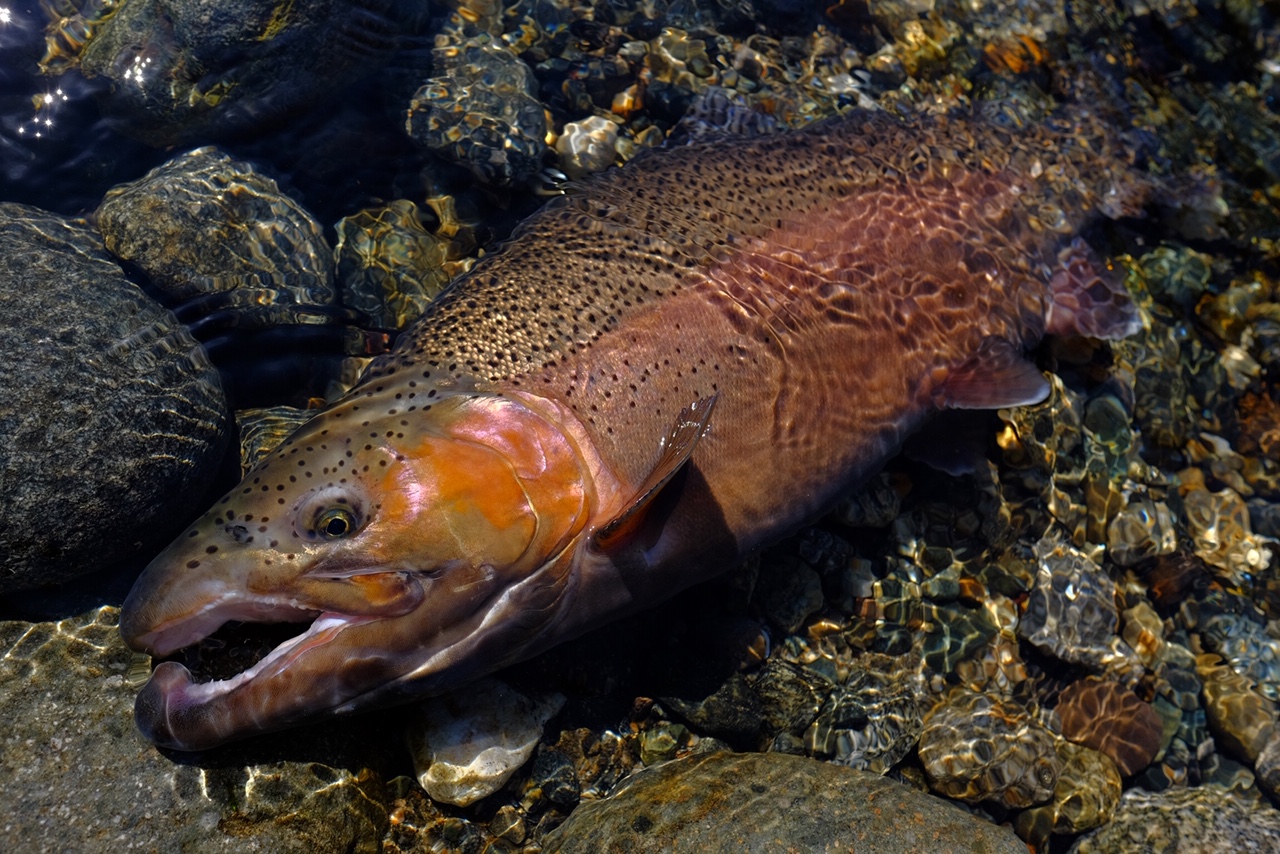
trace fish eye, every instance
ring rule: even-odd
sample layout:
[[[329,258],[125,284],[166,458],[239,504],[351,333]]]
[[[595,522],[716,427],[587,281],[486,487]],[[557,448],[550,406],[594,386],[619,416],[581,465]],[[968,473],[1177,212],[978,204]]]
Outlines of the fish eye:
[[[344,537],[350,534],[356,529],[356,519],[349,509],[342,507],[331,507],[320,513],[313,528],[324,537],[330,539],[336,539]]]

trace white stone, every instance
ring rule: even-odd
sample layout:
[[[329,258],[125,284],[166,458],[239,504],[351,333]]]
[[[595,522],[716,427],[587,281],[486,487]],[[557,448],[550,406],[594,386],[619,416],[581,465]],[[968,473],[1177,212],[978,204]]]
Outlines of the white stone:
[[[498,790],[531,756],[541,736],[544,724],[562,707],[565,698],[557,692],[532,700],[496,679],[488,678],[459,687],[447,694],[424,701],[408,727],[407,737],[418,780],[430,797],[439,802],[466,806]]]
[[[614,163],[618,135],[616,123],[598,116],[592,116],[577,122],[567,123],[561,136],[557,139],[555,148],[560,158],[563,171],[571,178],[576,179],[590,173],[604,170]]]

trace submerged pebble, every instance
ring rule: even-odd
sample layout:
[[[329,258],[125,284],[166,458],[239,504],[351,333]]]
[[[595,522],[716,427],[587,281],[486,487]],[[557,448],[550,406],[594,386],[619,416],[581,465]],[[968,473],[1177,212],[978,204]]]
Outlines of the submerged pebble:
[[[941,794],[971,803],[992,800],[1010,808],[1027,807],[1048,801],[1053,795],[1062,767],[1053,734],[1016,702],[991,695],[955,689],[925,717],[919,745],[919,755],[932,788]]]
[[[1082,837],[1070,849],[1071,854],[1100,854],[1123,851],[1178,851],[1219,852],[1244,850],[1267,851],[1280,849],[1280,811],[1252,796],[1214,785],[1206,785],[1190,788],[1171,788],[1160,792],[1132,789],[1124,792],[1111,823]]]
[[[1113,760],[1123,776],[1131,776],[1150,764],[1162,743],[1163,728],[1160,719],[1152,707],[1127,688],[1113,681],[1088,679],[1072,683],[1061,693],[1056,710],[1062,726],[1062,734],[1069,740],[1097,750]]]
[[[48,71],[59,72],[76,65],[86,77],[103,77],[112,84],[101,89],[100,104],[124,132],[158,146],[181,144],[196,138],[227,137],[268,126],[304,106],[313,104],[347,81],[375,68],[397,46],[395,35],[405,12],[390,0],[303,0],[282,4],[269,0],[230,0],[220,4],[216,14],[201,0],[130,0],[123,2],[47,3],[52,17],[71,6],[98,7],[102,14],[67,16],[51,23],[61,34],[43,63]]]
[[[320,224],[299,204],[281,192],[275,181],[245,162],[236,161],[214,147],[204,147],[179,155],[137,180],[110,190],[94,215],[110,252],[142,268],[154,285],[175,301],[245,288],[262,304],[263,297],[290,303],[328,305],[336,299],[331,251]]]
[[[543,727],[564,703],[563,695],[551,694],[533,700],[492,677],[431,699],[420,705],[409,726],[408,741],[420,784],[433,799],[445,803],[466,806],[497,791],[532,755],[542,735]]]
[[[407,131],[417,144],[467,168],[482,182],[495,186],[509,186],[530,180],[541,171],[543,156],[548,152],[545,110],[534,96],[536,85],[531,71],[508,46],[484,36],[461,45],[438,48],[435,53],[436,75],[416,92],[408,108]]]

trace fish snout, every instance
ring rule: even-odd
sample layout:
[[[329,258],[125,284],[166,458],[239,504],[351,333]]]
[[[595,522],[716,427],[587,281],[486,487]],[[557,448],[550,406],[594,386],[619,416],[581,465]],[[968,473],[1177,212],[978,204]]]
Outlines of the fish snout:
[[[209,734],[200,736],[207,722],[202,719],[202,707],[188,696],[188,689],[194,684],[190,671],[178,662],[163,662],[154,670],[150,679],[138,694],[135,703],[135,722],[141,733],[150,741],[160,747],[187,751],[203,749],[221,742],[226,737]],[[176,736],[177,731],[186,734],[182,739]]]

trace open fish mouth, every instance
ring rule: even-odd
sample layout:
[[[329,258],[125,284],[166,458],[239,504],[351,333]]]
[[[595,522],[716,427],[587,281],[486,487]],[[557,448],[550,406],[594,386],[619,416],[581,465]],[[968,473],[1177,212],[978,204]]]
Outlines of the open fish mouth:
[[[205,701],[228,693],[254,678],[282,670],[306,653],[332,641],[346,628],[376,619],[306,608],[294,603],[272,605],[262,602],[253,602],[236,607],[212,606],[195,615],[148,634],[142,641],[153,652],[153,678],[165,674],[169,677],[158,681],[181,684],[189,701]]]
[[[299,621],[269,623],[229,620],[211,634],[193,644],[181,648],[161,658],[153,659],[156,664],[167,661],[179,663],[190,672],[192,680],[197,683],[217,682],[231,679],[251,669],[278,649],[285,652],[313,627],[320,614],[316,612],[310,618]]]
[[[135,704],[135,720],[143,735],[159,746],[189,751],[207,749],[241,735],[287,725],[305,716],[309,706],[304,690],[329,666],[340,667],[341,657],[325,649],[348,629],[375,621],[379,618],[289,608],[288,620],[272,622],[229,620],[158,659],[146,685],[140,691]],[[324,709],[348,698],[339,693],[318,704]]]

